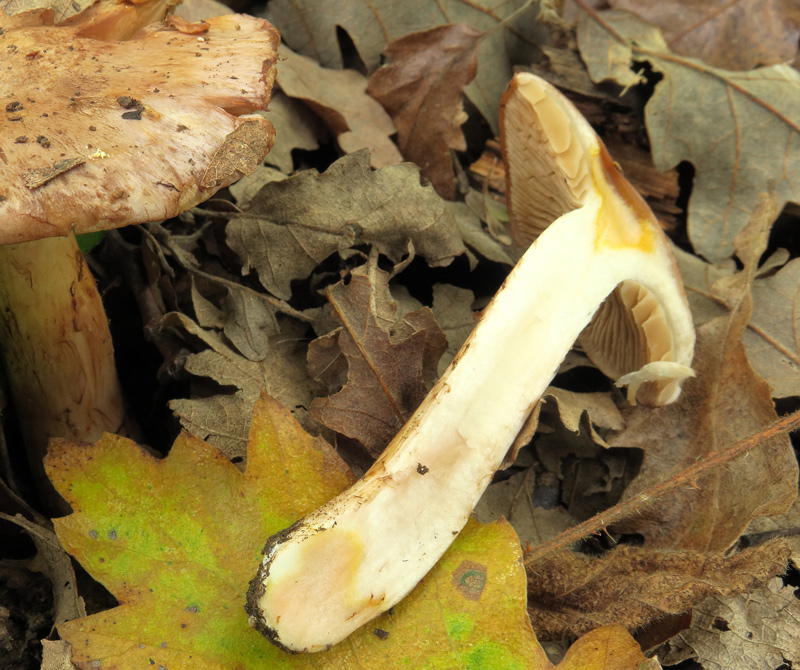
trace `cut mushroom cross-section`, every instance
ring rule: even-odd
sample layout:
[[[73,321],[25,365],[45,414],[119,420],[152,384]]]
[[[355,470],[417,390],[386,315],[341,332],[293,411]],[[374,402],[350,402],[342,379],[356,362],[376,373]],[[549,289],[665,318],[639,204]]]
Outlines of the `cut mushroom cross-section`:
[[[558,91],[533,75],[516,75],[504,97],[501,129],[511,197],[510,215],[536,226],[536,239],[504,283],[465,344],[420,407],[365,476],[344,493],[267,542],[259,572],[251,583],[247,607],[253,625],[276,644],[293,651],[325,650],[403,598],[435,564],[464,525],[479,498],[574,341],[591,321],[597,347],[637,385],[645,376],[649,402],[662,405],[678,398],[681,380],[689,375],[695,337],[691,317],[668,242],[647,206],[625,180],[586,121]],[[592,320],[604,300],[624,281],[632,287],[601,321]],[[640,348],[634,353],[617,352],[616,340]],[[635,315],[619,314],[630,305]],[[634,337],[621,328],[638,328]],[[630,368],[641,363],[643,372]]]

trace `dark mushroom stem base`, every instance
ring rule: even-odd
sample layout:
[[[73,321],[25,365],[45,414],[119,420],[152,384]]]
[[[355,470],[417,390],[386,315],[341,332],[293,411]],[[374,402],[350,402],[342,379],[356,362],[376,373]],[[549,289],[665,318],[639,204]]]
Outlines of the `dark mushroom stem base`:
[[[46,504],[53,506],[55,494],[43,470],[42,461],[50,436],[87,441],[99,439],[103,432],[124,432],[125,419],[121,391],[114,364],[113,349],[106,316],[96,285],[74,236],[54,238],[0,247],[0,347],[16,412],[27,447],[31,467],[37,487]]]

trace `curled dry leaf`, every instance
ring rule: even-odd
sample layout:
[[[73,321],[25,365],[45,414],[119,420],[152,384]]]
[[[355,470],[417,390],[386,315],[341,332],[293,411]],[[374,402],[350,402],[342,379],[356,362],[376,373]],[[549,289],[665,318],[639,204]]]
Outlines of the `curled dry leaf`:
[[[446,284],[436,284],[433,288],[433,295],[432,310],[436,321],[446,336],[447,342],[447,349],[439,360],[438,371],[441,374],[463,344],[476,324],[477,314],[471,309],[476,297],[470,290]]]
[[[800,8],[791,0],[738,0],[734,3],[727,0],[668,0],[657,3],[643,3],[632,0],[610,0],[614,8],[629,11],[661,29],[669,48],[679,54],[698,58],[713,66],[731,70],[748,70],[759,66],[783,63],[793,60],[797,53],[800,34]]]
[[[396,263],[406,256],[410,240],[417,255],[424,257],[430,265],[446,265],[465,250],[454,216],[434,190],[420,184],[418,167],[402,164],[374,171],[370,168],[368,152],[362,151],[341,158],[321,174],[310,169],[283,181],[266,184],[245,213],[232,219],[227,227],[227,243],[241,257],[244,273],[255,268],[263,287],[283,300],[291,297],[290,281],[308,277],[318,264],[337,251],[359,244],[370,244]]]
[[[339,283],[327,289],[327,295],[341,328],[312,343],[309,349],[309,362],[312,373],[318,378],[329,376],[341,355],[347,360],[347,383],[338,393],[314,400],[311,406],[311,415],[325,426],[360,441],[374,457],[379,455],[415,410],[437,377],[437,363],[446,347],[446,339],[429,308],[422,308],[397,318],[397,307],[388,295],[388,277],[386,273],[368,265],[352,273],[349,284]],[[337,347],[331,346],[332,339],[336,341]]]
[[[645,108],[645,119],[650,138],[654,164],[660,170],[668,170],[684,160],[690,161],[696,169],[689,206],[689,235],[696,251],[713,262],[732,255],[734,236],[743,229],[757,206],[760,195],[774,188],[778,210],[789,200],[796,201],[800,188],[800,73],[787,65],[777,65],[740,73],[717,69],[698,60],[671,53],[658,30],[635,16],[616,10],[606,12],[581,13],[578,26],[578,45],[591,77],[596,82],[612,80],[624,86],[639,84],[640,76],[631,71],[633,61],[647,61],[665,78],[658,82]]]
[[[304,329],[285,321],[279,331],[265,337],[263,355],[258,361],[250,359],[227,342],[216,329],[201,327],[187,316],[179,313],[169,313],[162,319],[162,326],[176,327],[198,338],[207,345],[208,349],[189,355],[184,367],[191,375],[210,378],[223,387],[233,387],[236,391],[224,390],[208,397],[171,400],[170,407],[177,415],[186,429],[206,439],[230,458],[243,457],[246,451],[252,405],[263,389],[294,410],[298,419],[307,426],[311,422],[305,411],[319,386],[309,377],[305,363],[305,350],[299,345],[304,335]]]
[[[389,138],[396,130],[387,112],[366,92],[368,81],[364,76],[352,70],[327,70],[310,58],[295,53],[283,44],[279,49],[281,60],[278,76],[278,85],[288,97],[301,100],[321,117],[337,137],[338,144],[344,153],[352,153],[365,148],[370,150],[371,165],[376,169],[400,163],[402,157],[396,146]]]
[[[497,112],[501,95],[513,73],[513,65],[533,63],[539,54],[539,45],[546,42],[546,29],[533,19],[538,10],[535,4],[503,26],[498,25],[526,4],[524,0],[500,3],[486,0],[448,0],[444,3],[425,0],[365,4],[348,0],[332,0],[321,4],[315,0],[280,0],[269,3],[269,18],[281,32],[286,43],[299,52],[317,60],[325,67],[342,67],[342,58],[337,31],[341,29],[348,33],[368,71],[372,72],[379,66],[382,52],[387,43],[414,32],[426,30],[447,24],[463,23],[485,33],[478,46],[478,71],[474,81],[464,90],[467,96],[497,133]]]
[[[382,104],[391,116],[397,129],[397,144],[404,158],[420,166],[422,175],[430,180],[437,192],[445,199],[452,200],[456,194],[455,176],[450,149],[466,151],[466,141],[460,127],[467,117],[462,104],[463,88],[474,78],[477,68],[477,49],[482,32],[465,24],[451,24],[407,35],[388,44],[383,52],[392,62],[381,67],[371,76],[367,92]]]
[[[784,584],[782,579],[774,578],[765,585],[747,594],[736,597],[716,595],[705,600],[695,608],[691,628],[667,643],[659,656],[664,664],[673,665],[689,658],[695,659],[707,670],[771,670],[800,662],[800,602],[795,595],[795,587]]]
[[[318,148],[320,137],[324,132],[317,117],[300,101],[289,97],[282,91],[278,90],[273,93],[270,103],[269,111],[263,114],[273,124],[276,134],[275,144],[265,160],[267,164],[277,166],[284,174],[292,174],[294,167],[292,153],[293,149],[312,151]]]
[[[749,360],[755,371],[769,383],[773,398],[800,396],[800,343],[795,336],[800,329],[800,314],[795,307],[800,296],[800,259],[793,259],[773,274],[758,276],[752,281],[753,313],[742,338]],[[723,294],[717,281],[730,276],[733,270],[729,263],[712,265],[693,255],[676,248],[674,252],[683,277],[695,324],[699,326],[718,316],[725,315],[733,306],[729,298]]]
[[[698,604],[711,595],[732,595],[749,591],[784,570],[789,553],[788,545],[778,539],[727,558],[694,551],[657,551],[623,545],[598,558],[563,551],[529,565],[529,614],[540,638],[546,640],[577,636],[599,626],[616,623],[632,630],[665,614],[679,614]]]

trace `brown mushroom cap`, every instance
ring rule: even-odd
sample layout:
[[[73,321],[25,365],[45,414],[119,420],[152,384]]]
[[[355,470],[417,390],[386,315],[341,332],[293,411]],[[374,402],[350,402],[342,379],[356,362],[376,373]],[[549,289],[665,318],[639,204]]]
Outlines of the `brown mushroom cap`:
[[[597,242],[613,246],[626,246],[646,232],[657,252],[671,264],[678,286],[682,284],[668,242],[650,208],[625,178],[598,136],[570,101],[546,81],[529,74],[519,74],[512,81],[501,102],[500,123],[507,183],[507,201],[512,234],[520,245],[532,244],[558,217],[584,206],[589,200],[599,198],[602,202]],[[695,337],[688,327],[677,341],[657,300],[645,286],[630,280],[621,283],[603,303],[580,337],[580,342],[589,357],[608,376],[615,380],[640,370],[647,365],[677,362],[689,365]],[[680,388],[679,380],[666,378],[659,381],[645,381],[639,391],[639,402],[655,405],[671,401]],[[630,387],[636,394],[638,382]],[[681,291],[680,301],[687,302]]]
[[[79,36],[111,40],[127,39],[139,28],[163,19],[169,9],[177,4],[181,0],[0,0],[0,28],[4,31],[43,26],[68,26],[80,28]]]
[[[0,36],[0,113],[5,114],[0,139],[0,161],[4,167],[0,183],[0,245],[65,234],[72,228],[81,233],[171,217],[202,201],[256,167],[270,149],[275,135],[270,123],[259,116],[239,116],[266,107],[274,80],[279,34],[267,21],[243,15],[228,15],[207,20],[207,30],[173,20],[150,26],[126,42],[103,41],[76,36],[86,28],[43,27],[6,31]]]

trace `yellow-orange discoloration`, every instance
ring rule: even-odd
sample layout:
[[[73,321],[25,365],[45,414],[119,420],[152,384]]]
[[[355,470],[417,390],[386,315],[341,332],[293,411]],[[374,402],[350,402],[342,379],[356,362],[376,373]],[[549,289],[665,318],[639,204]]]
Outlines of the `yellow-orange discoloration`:
[[[646,253],[654,253],[656,246],[656,221],[648,205],[622,174],[601,142],[597,155],[593,156],[591,161],[594,187],[602,201],[597,223],[596,249],[609,248],[615,249],[633,248]]]

